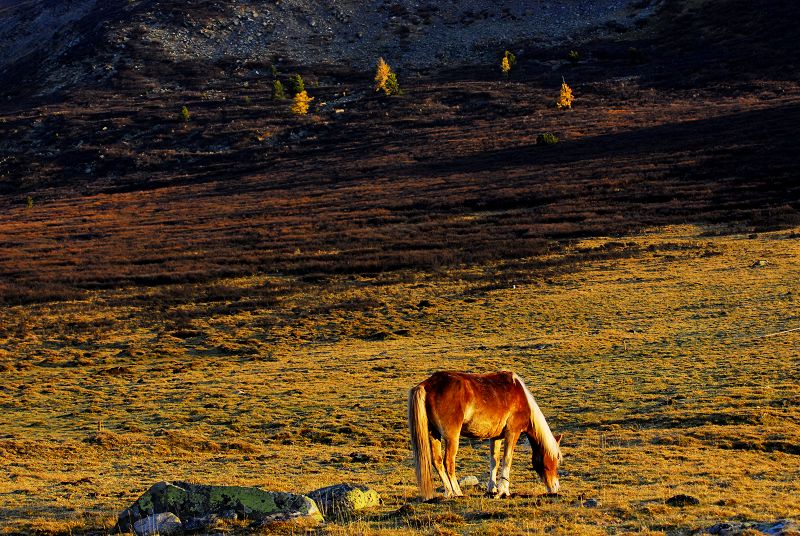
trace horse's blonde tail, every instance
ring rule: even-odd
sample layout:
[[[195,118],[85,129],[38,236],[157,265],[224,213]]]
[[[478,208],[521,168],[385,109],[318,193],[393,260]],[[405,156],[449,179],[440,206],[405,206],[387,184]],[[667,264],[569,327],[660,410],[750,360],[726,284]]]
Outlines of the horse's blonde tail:
[[[432,464],[427,412],[425,403],[426,397],[426,390],[421,384],[410,390],[408,405],[408,421],[418,488],[423,499],[427,500],[433,498]]]

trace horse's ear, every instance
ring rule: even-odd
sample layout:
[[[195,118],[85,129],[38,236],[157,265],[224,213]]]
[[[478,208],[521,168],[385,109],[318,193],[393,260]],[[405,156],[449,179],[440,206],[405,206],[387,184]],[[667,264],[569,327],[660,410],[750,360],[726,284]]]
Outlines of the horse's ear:
[[[563,434],[559,434],[555,436],[556,443],[560,445],[560,443],[563,437]]]

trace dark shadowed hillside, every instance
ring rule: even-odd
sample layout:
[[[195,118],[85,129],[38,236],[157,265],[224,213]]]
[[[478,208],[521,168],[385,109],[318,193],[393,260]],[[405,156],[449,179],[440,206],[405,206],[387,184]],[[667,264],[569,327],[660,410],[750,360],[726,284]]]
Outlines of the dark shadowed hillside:
[[[370,69],[347,64],[304,64],[226,57],[219,60],[171,56],[150,31],[228,13],[234,4],[203,2],[183,11],[168,2],[111,2],[87,11],[77,44],[53,60],[76,76],[59,80],[56,93],[31,97],[26,84],[41,76],[36,54],[8,68],[19,75],[4,78],[7,97],[0,106],[0,202],[4,231],[0,260],[7,301],[65,296],[90,287],[189,281],[262,272],[317,274],[435,267],[546,254],[581,236],[626,234],[645,227],[677,223],[723,223],[746,229],[765,229],[797,223],[800,198],[793,150],[800,111],[791,50],[797,32],[788,21],[797,9],[787,1],[756,7],[740,1],[686,3],[674,0],[652,6],[656,14],[630,26],[606,24],[604,31],[551,47],[539,40],[497,43],[518,51],[519,61],[507,80],[499,73],[499,61],[437,70],[398,69],[406,94],[389,99],[372,91]],[[274,65],[278,80],[302,72],[316,105],[308,117],[291,116],[286,102],[270,99]],[[574,87],[578,99],[572,111],[560,112],[553,105],[562,76]],[[560,142],[552,147],[536,144],[539,133],[555,133]],[[57,29],[54,44],[78,31]],[[187,123],[177,117],[184,104],[192,115]],[[571,48],[580,53],[577,63],[565,59]],[[60,4],[62,20],[75,15]]]

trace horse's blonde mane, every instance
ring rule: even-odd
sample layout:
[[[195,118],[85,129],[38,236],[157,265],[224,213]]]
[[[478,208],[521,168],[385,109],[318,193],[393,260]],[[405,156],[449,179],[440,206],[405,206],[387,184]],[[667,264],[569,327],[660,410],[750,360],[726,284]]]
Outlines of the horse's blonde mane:
[[[559,446],[547,423],[543,414],[530,391],[528,389],[523,380],[514,372],[513,377],[521,386],[526,396],[531,414],[531,422],[533,426],[534,433],[534,437],[539,444],[542,445],[547,455],[552,458],[560,460],[561,454]]]

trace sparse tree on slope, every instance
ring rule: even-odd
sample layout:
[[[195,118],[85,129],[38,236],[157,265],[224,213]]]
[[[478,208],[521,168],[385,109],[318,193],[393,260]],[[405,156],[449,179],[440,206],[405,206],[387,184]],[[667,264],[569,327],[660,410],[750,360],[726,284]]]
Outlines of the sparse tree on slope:
[[[315,99],[309,96],[305,90],[298,93],[294,96],[293,103],[291,107],[292,114],[300,115],[306,115],[308,112],[310,102]]]
[[[387,96],[403,94],[396,76],[396,75],[382,57],[378,61],[374,81],[375,79],[375,91],[383,90]]]
[[[562,83],[559,97],[556,102],[556,105],[558,109],[562,110],[571,108],[571,105],[574,100],[573,92],[562,77]]]

